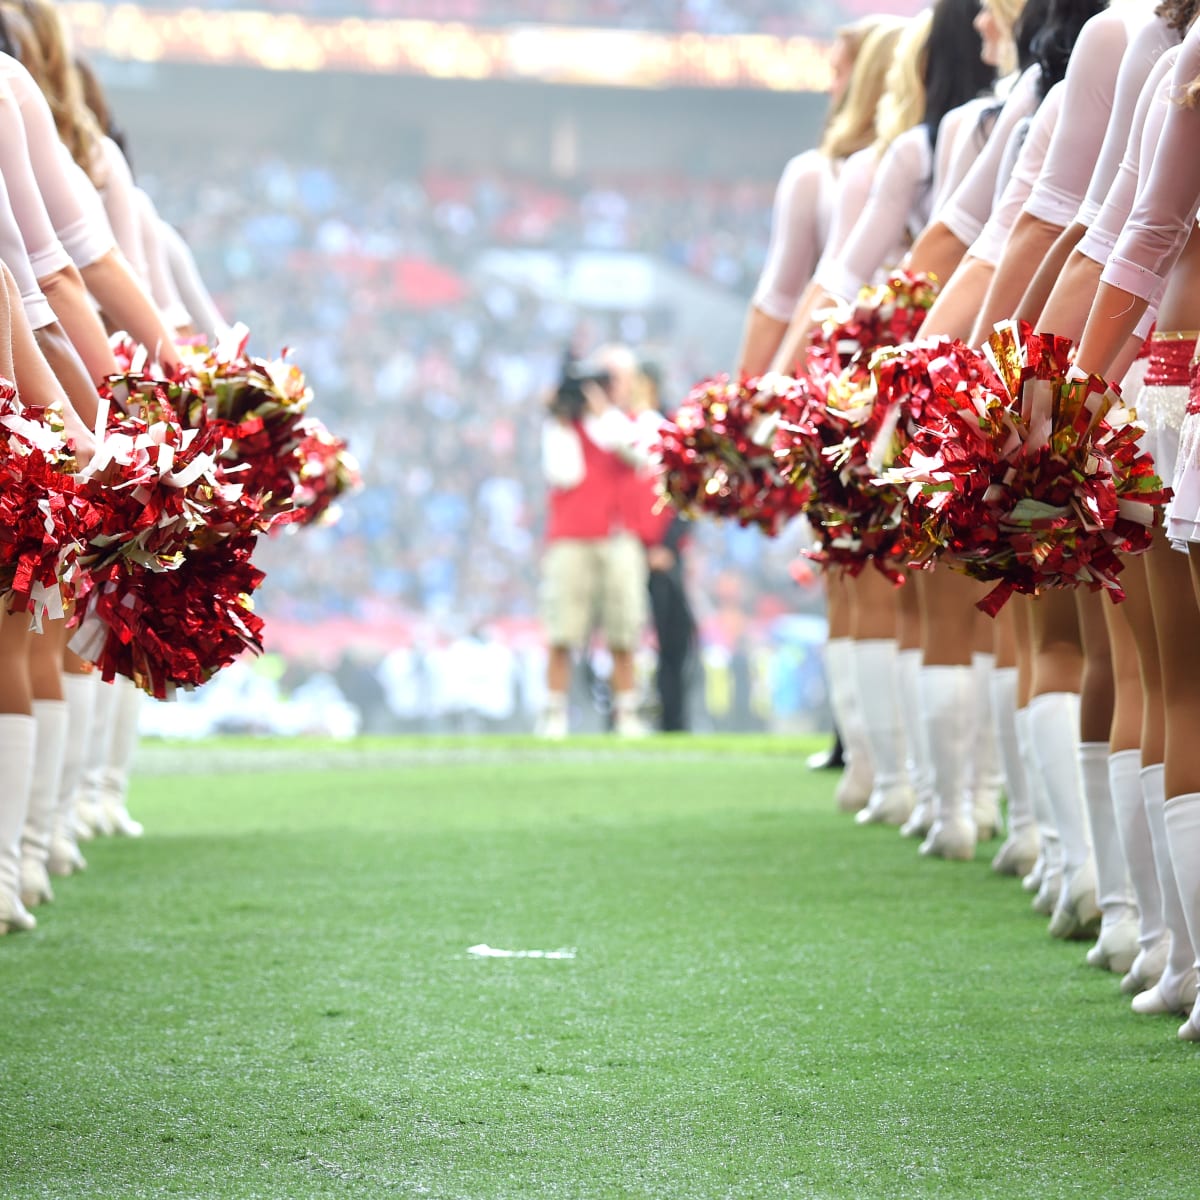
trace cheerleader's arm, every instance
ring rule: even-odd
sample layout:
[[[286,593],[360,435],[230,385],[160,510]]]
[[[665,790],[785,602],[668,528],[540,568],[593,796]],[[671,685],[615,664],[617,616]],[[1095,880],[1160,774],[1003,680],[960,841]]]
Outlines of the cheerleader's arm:
[[[193,253],[184,238],[173,226],[164,221],[160,223],[159,233],[166,251],[169,265],[176,287],[188,311],[191,325],[200,331],[214,344],[228,331],[229,325],[222,316],[198,269]]]

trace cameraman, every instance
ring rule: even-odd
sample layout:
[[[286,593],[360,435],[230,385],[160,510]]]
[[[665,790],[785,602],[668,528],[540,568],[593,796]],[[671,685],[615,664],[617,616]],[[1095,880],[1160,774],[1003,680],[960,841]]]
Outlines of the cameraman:
[[[542,575],[542,613],[549,643],[546,707],[538,730],[544,737],[563,738],[569,730],[568,699],[574,650],[584,647],[595,625],[600,625],[613,661],[612,675],[614,730],[620,736],[641,736],[647,732],[638,715],[633,655],[646,621],[647,568],[641,541],[626,519],[629,482],[647,461],[637,424],[630,415],[638,363],[626,346],[612,345],[603,347],[588,364],[567,363],[562,382],[550,404],[542,435],[543,471],[549,488],[545,551]]]

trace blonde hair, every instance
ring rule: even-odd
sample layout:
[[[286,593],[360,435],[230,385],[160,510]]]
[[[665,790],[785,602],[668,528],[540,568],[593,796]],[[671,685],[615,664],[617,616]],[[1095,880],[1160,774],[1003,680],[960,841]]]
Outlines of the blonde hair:
[[[5,18],[14,37],[20,41],[22,62],[38,84],[50,107],[59,136],[78,165],[98,184],[98,149],[102,133],[96,120],[84,100],[81,83],[75,67],[68,34],[59,14],[48,0],[4,0],[3,6]]]
[[[1015,27],[1023,12],[1026,0],[983,0],[1007,35],[1000,61],[996,65],[997,76],[1003,78],[1016,70],[1018,66],[1016,45],[1013,34]]]
[[[924,76],[929,36],[932,24],[932,11],[925,10],[911,20],[901,36],[885,81],[885,90],[877,111],[874,144],[880,156],[900,134],[917,125],[924,119],[926,103]]]
[[[909,22],[901,18],[876,16],[858,24],[872,26],[862,35],[844,97],[828,124],[821,143],[821,151],[832,160],[840,160],[870,145],[874,139],[876,115],[886,78],[902,33]]]

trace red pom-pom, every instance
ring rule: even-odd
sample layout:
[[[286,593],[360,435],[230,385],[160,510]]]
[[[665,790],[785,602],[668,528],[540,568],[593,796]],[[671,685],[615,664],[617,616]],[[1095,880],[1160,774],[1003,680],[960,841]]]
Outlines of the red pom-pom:
[[[681,511],[734,519],[744,525],[756,525],[771,535],[777,532],[784,522],[802,510],[808,498],[806,490],[780,471],[769,443],[774,420],[789,404],[788,394],[796,382],[781,376],[766,376],[736,384],[721,376],[698,384],[663,428],[657,450],[663,494]]]
[[[998,583],[980,607],[994,615],[1013,591],[1034,594],[1043,588],[1085,584],[1121,600],[1119,555],[1145,550],[1169,495],[1137,444],[1142,431],[1118,393],[1098,378],[1070,379],[1070,341],[1005,323],[990,339],[985,353],[944,342],[909,359],[903,371],[923,378],[931,400],[886,477],[905,488],[925,537],[941,546],[947,562],[977,578]]]
[[[157,698],[169,698],[177,686],[196,687],[247,650],[261,651],[262,620],[252,610],[249,598],[265,576],[249,562],[255,536],[240,533],[205,547],[192,550],[171,570],[155,570],[136,562],[114,559],[95,573],[80,627],[71,647],[98,666],[105,681],[123,675]]]

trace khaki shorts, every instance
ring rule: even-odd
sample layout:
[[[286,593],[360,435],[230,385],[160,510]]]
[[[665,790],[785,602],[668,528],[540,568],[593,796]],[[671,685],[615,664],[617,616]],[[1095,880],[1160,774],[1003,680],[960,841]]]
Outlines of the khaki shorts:
[[[624,532],[606,539],[585,540],[561,539],[549,544],[542,564],[541,606],[542,616],[550,646],[583,646],[594,628],[601,628],[609,650],[633,650],[639,642],[647,621],[647,567],[644,547],[636,536]]]

